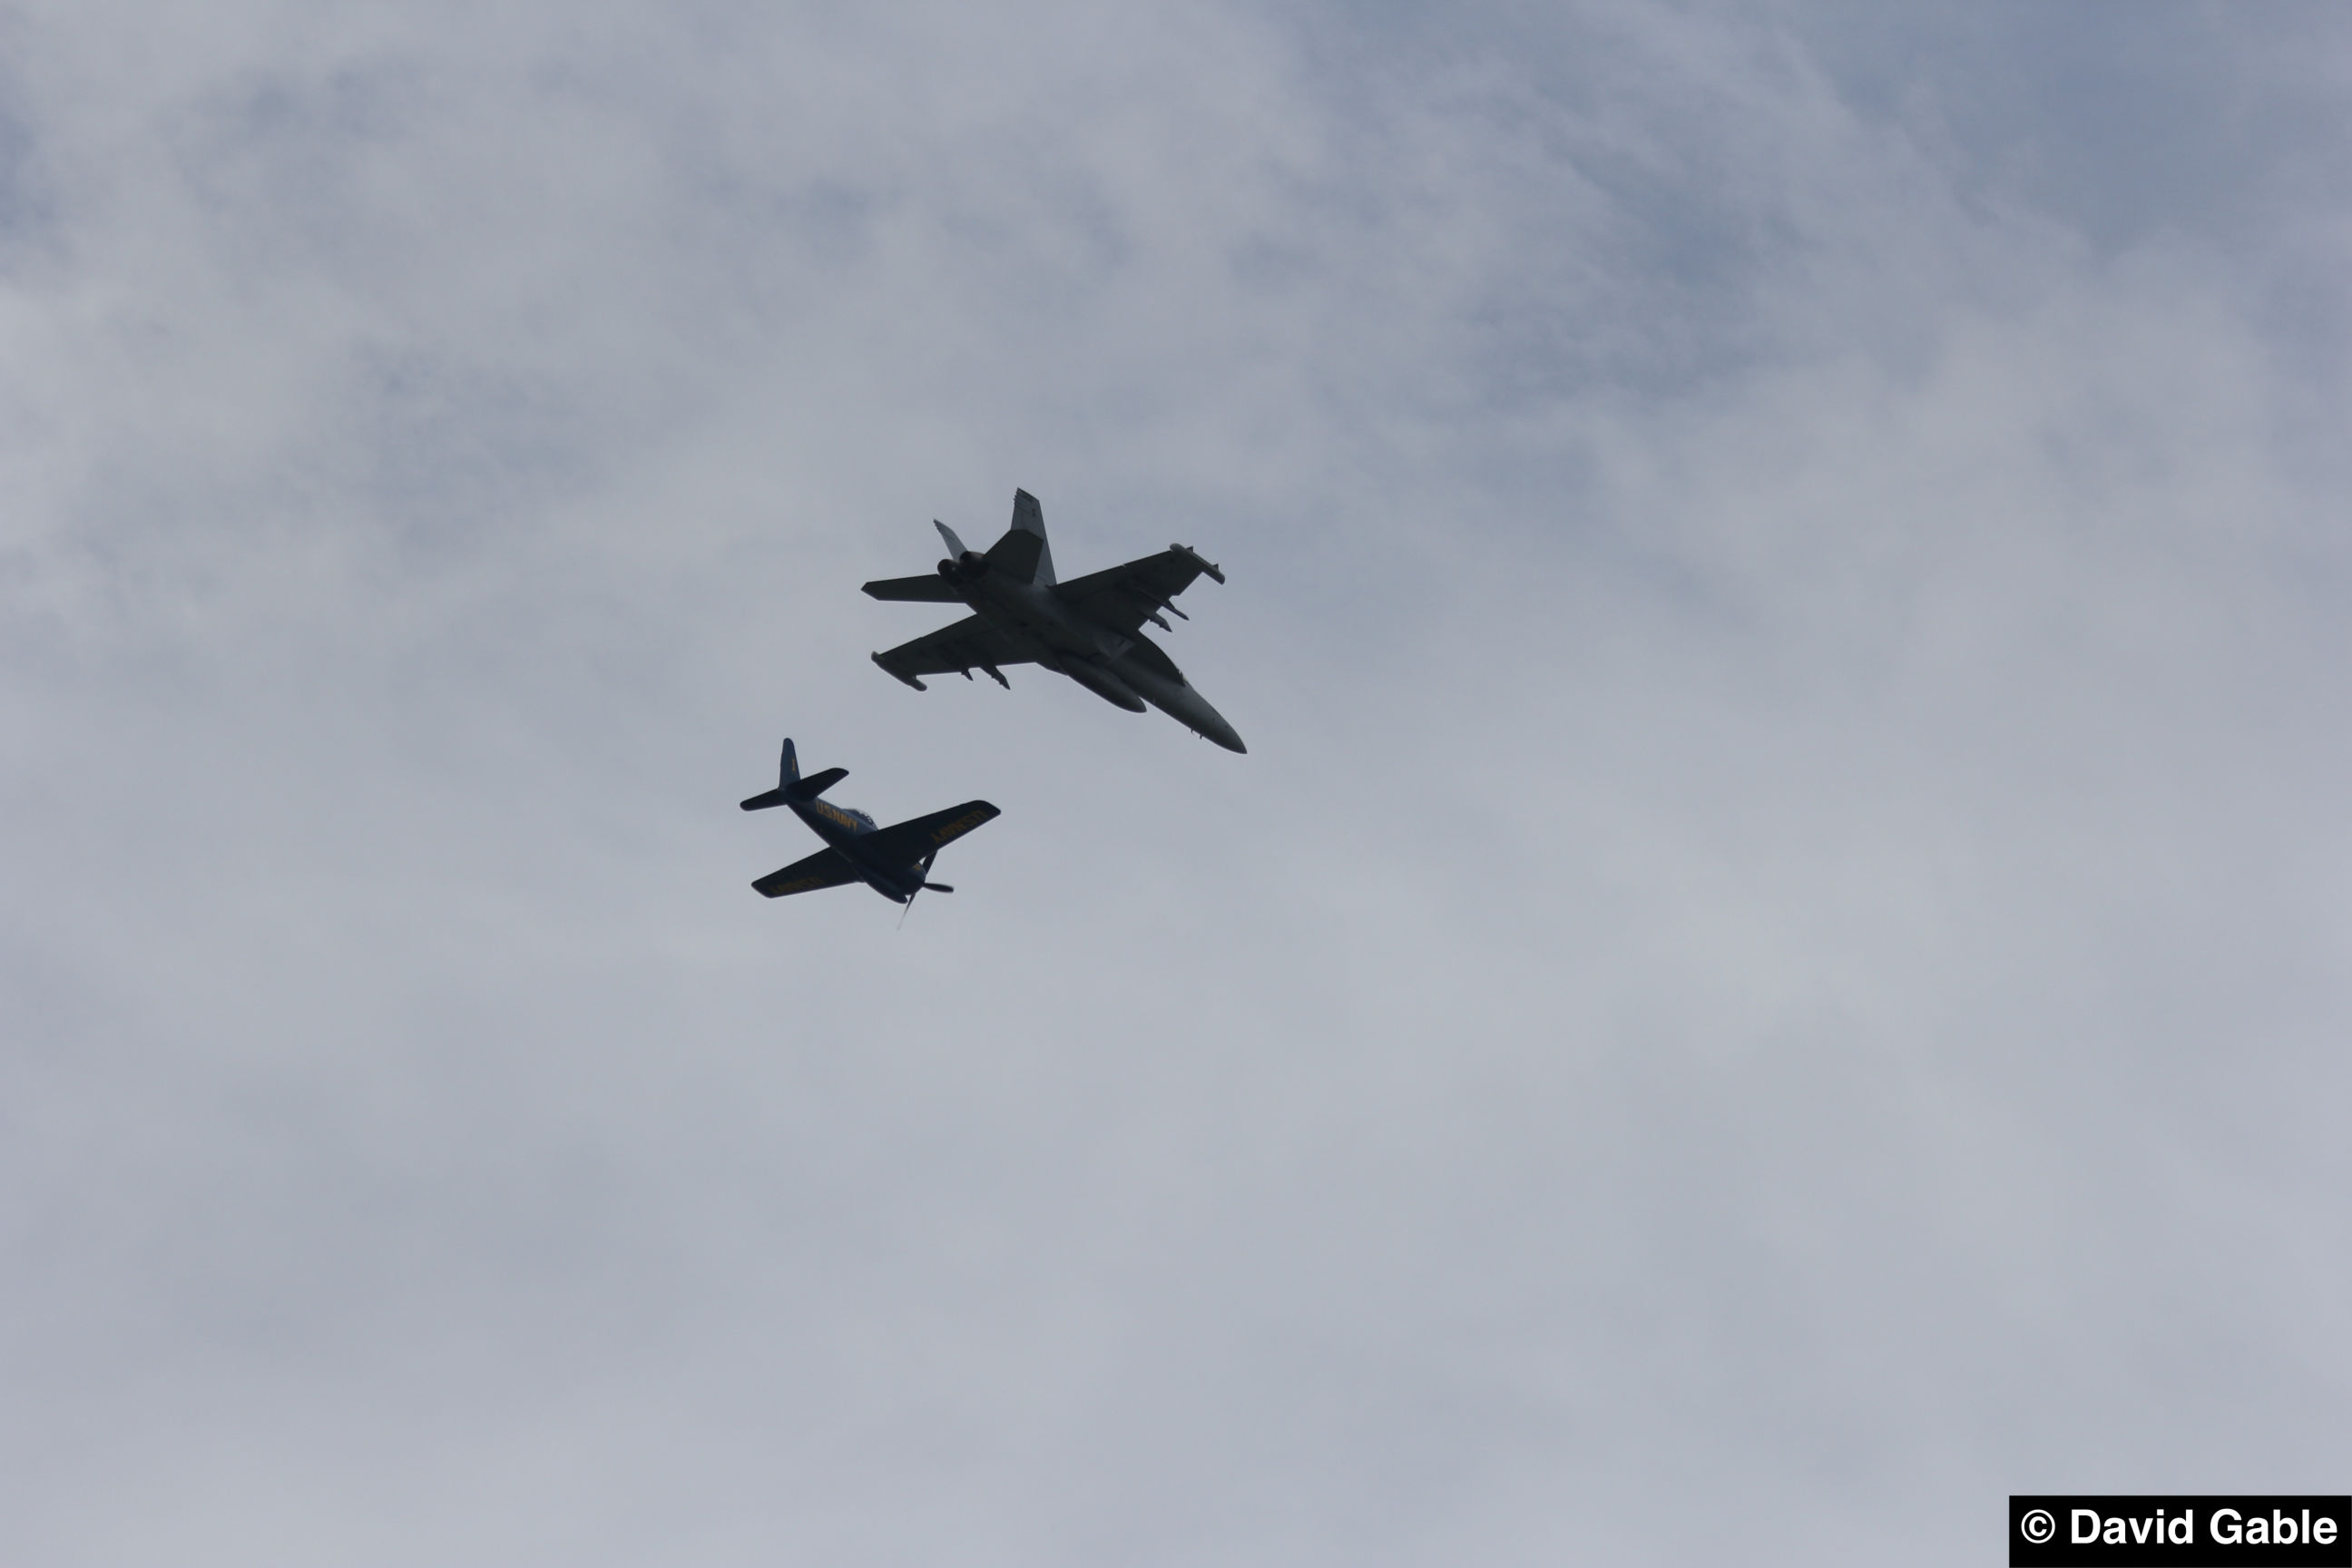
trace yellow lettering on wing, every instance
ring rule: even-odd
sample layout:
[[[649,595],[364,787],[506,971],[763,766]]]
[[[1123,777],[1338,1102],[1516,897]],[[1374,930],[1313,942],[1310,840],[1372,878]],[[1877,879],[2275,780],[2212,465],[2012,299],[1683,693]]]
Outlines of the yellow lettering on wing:
[[[982,813],[971,813],[944,826],[934,831],[934,844],[942,844],[971,830],[988,819]]]

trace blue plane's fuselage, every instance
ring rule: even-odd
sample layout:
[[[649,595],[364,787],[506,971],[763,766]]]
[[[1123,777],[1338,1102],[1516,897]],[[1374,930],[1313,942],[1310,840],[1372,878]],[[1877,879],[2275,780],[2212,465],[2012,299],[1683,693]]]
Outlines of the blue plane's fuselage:
[[[846,858],[866,884],[882,896],[895,902],[907,902],[922,885],[922,869],[880,865],[859,852],[857,840],[877,830],[876,821],[866,813],[822,799],[788,803],[796,815],[831,847]]]
[[[905,905],[927,887],[951,892],[952,888],[925,879],[941,847],[998,816],[998,808],[985,800],[971,800],[882,828],[866,813],[823,799],[824,793],[847,775],[845,768],[828,768],[803,777],[793,742],[787,738],[781,752],[777,786],[741,801],[740,809],[752,812],[787,805],[826,847],[752,883],[754,889],[772,899],[862,881],[887,899]]]

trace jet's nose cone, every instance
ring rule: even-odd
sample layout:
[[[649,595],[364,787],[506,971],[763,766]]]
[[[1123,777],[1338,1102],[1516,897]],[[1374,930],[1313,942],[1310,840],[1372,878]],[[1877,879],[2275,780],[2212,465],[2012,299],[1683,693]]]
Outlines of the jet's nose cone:
[[[1239,753],[1247,750],[1231,724],[1188,683],[1171,683],[1146,675],[1142,679],[1150,700],[1197,734],[1227,750]]]

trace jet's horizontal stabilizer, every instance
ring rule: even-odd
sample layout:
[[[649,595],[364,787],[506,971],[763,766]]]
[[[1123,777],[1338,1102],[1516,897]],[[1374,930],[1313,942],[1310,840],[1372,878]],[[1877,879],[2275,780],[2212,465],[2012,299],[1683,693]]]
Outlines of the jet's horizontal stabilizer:
[[[863,586],[863,592],[877,600],[946,603],[961,603],[961,594],[944,578],[935,573],[919,576],[866,582]]]

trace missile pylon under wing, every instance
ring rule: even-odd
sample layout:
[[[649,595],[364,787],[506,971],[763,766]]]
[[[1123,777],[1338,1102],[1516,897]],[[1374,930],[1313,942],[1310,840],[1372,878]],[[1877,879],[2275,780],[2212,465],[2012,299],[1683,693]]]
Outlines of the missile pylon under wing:
[[[974,612],[963,620],[872,657],[883,669],[918,690],[926,689],[920,676],[982,670],[1008,688],[1003,667],[1030,662],[1067,677],[1114,705],[1134,712],[1152,705],[1230,752],[1247,750],[1236,731],[1192,686],[1172,660],[1139,629],[1144,620],[1171,630],[1161,612],[1186,618],[1172,600],[1203,574],[1222,584],[1223,573],[1188,546],[1171,545],[1167,551],[1066,583],[1056,582],[1039,504],[1026,490],[1016,490],[1012,525],[985,552],[971,551],[946,524],[934,522],[949,551],[931,575],[867,582],[862,591],[879,600],[963,604]]]

